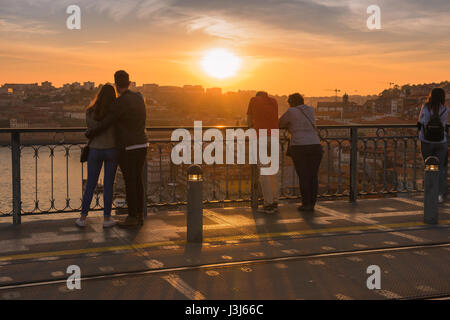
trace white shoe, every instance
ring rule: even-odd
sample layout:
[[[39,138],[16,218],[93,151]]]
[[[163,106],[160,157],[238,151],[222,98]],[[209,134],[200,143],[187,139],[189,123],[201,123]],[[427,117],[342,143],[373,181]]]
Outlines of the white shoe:
[[[442,194],[439,194],[438,197],[438,203],[440,204],[444,203],[444,198]]]
[[[78,218],[75,222],[75,224],[79,227],[86,227],[86,219],[84,219]]]
[[[103,228],[108,228],[112,227],[116,225],[116,221],[115,221],[111,219],[107,220],[104,220],[103,224]]]

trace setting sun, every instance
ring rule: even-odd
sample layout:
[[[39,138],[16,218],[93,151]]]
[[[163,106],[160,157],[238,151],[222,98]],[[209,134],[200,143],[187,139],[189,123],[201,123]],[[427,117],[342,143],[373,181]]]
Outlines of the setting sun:
[[[223,49],[213,49],[205,53],[202,60],[201,64],[204,72],[213,77],[218,79],[222,79],[231,77],[235,75],[240,68],[241,64],[241,59],[231,52],[227,50]]]

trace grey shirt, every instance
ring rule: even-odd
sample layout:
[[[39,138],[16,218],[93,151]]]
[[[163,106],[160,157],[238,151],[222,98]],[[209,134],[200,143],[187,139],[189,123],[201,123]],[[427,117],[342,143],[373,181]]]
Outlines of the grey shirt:
[[[115,139],[114,134],[114,126],[112,125],[91,139],[90,148],[97,149],[111,149],[116,147]],[[92,112],[86,112],[86,122],[88,129],[90,129],[98,125],[101,121],[94,120]]]
[[[279,120],[279,127],[287,129],[291,135],[291,145],[305,145],[320,144],[320,140],[316,130],[311,123],[315,124],[314,110],[313,107],[306,105],[301,105],[296,107],[291,107],[283,114]],[[305,118],[305,114],[311,121]]]

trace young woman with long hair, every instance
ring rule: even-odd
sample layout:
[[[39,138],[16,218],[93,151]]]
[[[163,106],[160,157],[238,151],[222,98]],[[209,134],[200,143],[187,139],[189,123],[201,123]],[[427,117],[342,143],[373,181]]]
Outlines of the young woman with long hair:
[[[88,164],[88,175],[85,190],[83,195],[81,216],[76,221],[76,225],[80,227],[85,227],[88,214],[94,191],[97,185],[100,172],[104,164],[104,188],[103,192],[104,208],[104,220],[103,227],[106,228],[114,226],[115,222],[111,217],[112,202],[113,194],[113,185],[117,168],[118,154],[116,147],[114,133],[114,127],[112,126],[90,140],[89,147]],[[86,121],[88,128],[92,128],[97,124],[106,116],[116,99],[116,92],[113,86],[107,84],[102,86],[96,97],[86,111]]]
[[[420,132],[418,137],[421,141],[421,150],[424,161],[430,156],[436,156],[439,160],[439,190],[438,203],[444,203],[447,192],[447,174],[448,154],[447,131],[446,129],[448,113],[448,109],[445,105],[445,91],[441,88],[434,88],[431,92],[426,103],[423,106],[420,113],[418,123]]]

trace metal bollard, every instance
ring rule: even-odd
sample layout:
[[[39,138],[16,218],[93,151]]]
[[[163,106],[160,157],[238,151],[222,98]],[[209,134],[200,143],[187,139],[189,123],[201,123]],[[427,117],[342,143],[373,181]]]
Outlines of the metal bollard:
[[[197,165],[193,165],[188,168],[187,172],[188,176],[187,189],[187,241],[192,242],[201,243],[203,239],[203,198],[202,193],[203,175],[201,167]]]
[[[424,181],[424,222],[428,224],[438,224],[438,206],[439,184],[439,159],[434,156],[430,156],[425,160]]]

